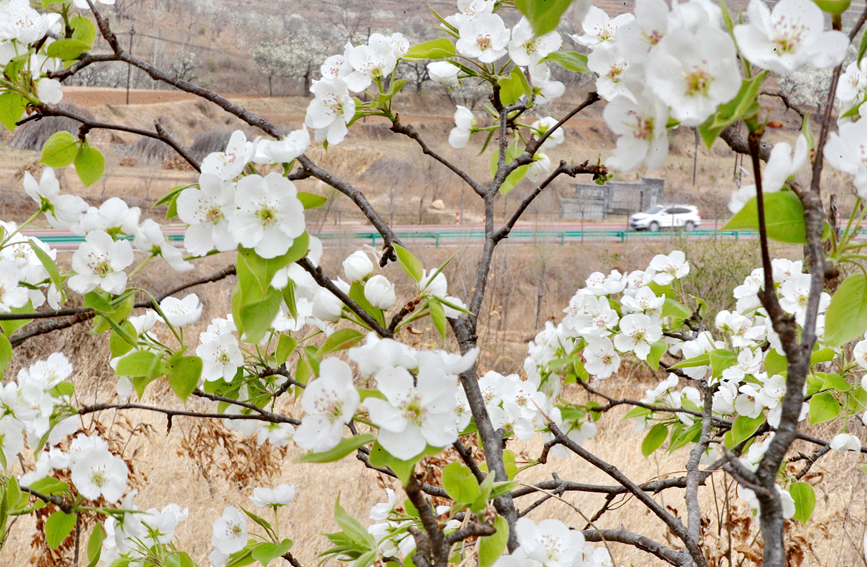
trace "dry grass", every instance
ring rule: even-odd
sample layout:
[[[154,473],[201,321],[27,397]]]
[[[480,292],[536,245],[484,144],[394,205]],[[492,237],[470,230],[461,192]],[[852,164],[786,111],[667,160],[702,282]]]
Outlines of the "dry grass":
[[[318,534],[335,530],[331,512],[337,495],[349,512],[366,523],[370,506],[384,498],[383,485],[399,490],[395,482],[365,468],[352,458],[330,465],[294,464],[299,452],[294,446],[281,451],[245,438],[219,424],[206,425],[193,419],[176,418],[170,431],[164,417],[141,411],[102,414],[96,424],[87,418],[86,427],[98,427],[123,445],[123,456],[134,459],[140,473],[130,486],[138,490],[137,505],[143,509],[177,502],[190,508],[190,517],[178,530],[179,544],[202,564],[207,564],[211,524],[227,505],[246,506],[253,487],[289,482],[297,486],[298,498],[280,514],[280,526],[295,543],[294,553],[304,565],[313,565],[328,542]],[[671,247],[638,243],[608,247],[574,246],[527,247],[509,246],[499,249],[482,317],[480,340],[484,353],[481,368],[510,372],[518,370],[526,351],[526,341],[535,334],[536,292],[545,268],[545,297],[541,309],[541,320],[561,318],[559,312],[590,271],[611,267],[625,271],[643,267],[653,254]],[[791,558],[803,557],[803,565],[839,567],[861,563],[861,537],[867,524],[865,489],[856,454],[829,454],[814,467],[809,480],[816,486],[819,505],[808,527],[790,522]],[[11,375],[22,365],[59,349],[74,361],[77,403],[113,400],[115,376],[109,367],[105,337],[93,337],[76,328],[35,340],[19,348]],[[707,520],[703,542],[709,555],[723,555],[730,547],[736,564],[754,550],[757,525],[749,510],[733,497],[732,483],[720,474],[700,492]],[[649,459],[638,457],[642,434],[631,434],[631,425],[619,422],[623,412],[612,412],[601,419],[598,433],[585,446],[639,482],[681,474],[686,458],[685,449],[669,455],[659,451]],[[632,499],[618,498],[596,525],[606,527],[625,526],[657,540],[675,544],[663,525]],[[578,529],[586,526],[581,514],[590,518],[605,502],[601,496],[567,493],[530,517],[553,516]],[[567,462],[553,457],[547,465],[533,468],[518,477],[527,484],[553,475],[589,483],[610,484],[604,474],[576,459]],[[46,556],[30,547],[35,525],[29,517],[18,522],[0,560],[3,565],[21,565]],[[703,244],[688,252],[694,258],[706,252],[705,265],[694,267],[700,285],[713,287],[714,253],[726,265],[750,248],[749,244]],[[192,343],[209,318],[227,313],[233,281],[223,281],[198,291],[207,311],[199,323],[185,332]],[[446,270],[452,293],[466,297],[479,248],[465,247]],[[655,381],[648,373],[631,368],[605,383],[606,391],[619,396],[641,396]],[[138,275],[136,284],[158,293],[177,285],[182,278],[157,262]],[[149,386],[142,403],[181,406],[162,380]],[[649,557],[620,545],[610,546],[617,564],[659,565]],[[508,444],[521,461],[536,458],[542,449],[540,439],[525,443],[513,441]],[[418,324],[419,335],[406,333],[401,339],[422,346],[439,343],[428,323]],[[195,272],[183,276],[183,280],[214,272],[229,263],[229,257],[204,258]],[[685,510],[681,492],[671,491],[657,495],[656,499],[683,517]],[[325,271],[335,276],[350,245],[328,250]],[[417,251],[426,267],[444,261],[455,249],[428,249]],[[824,438],[838,432],[840,422],[815,427]],[[298,416],[301,409],[288,399],[277,410]],[[579,402],[585,393],[569,386],[566,396]],[[209,406],[199,400],[190,400],[187,408],[200,411]],[[390,278],[404,283],[395,266],[385,269]],[[408,299],[412,286],[402,284],[400,296]],[[518,504],[526,507],[535,499],[527,495]],[[748,271],[754,266],[746,260],[738,264]],[[726,526],[734,533],[730,543]],[[728,565],[724,559],[712,565]]]

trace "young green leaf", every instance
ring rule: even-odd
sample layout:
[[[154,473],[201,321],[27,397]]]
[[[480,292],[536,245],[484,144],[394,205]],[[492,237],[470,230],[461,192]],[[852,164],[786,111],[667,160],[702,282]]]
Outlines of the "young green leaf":
[[[202,359],[197,356],[185,356],[174,358],[169,361],[167,376],[170,386],[175,394],[184,402],[186,401],[198,384],[201,377],[203,365]]]
[[[350,348],[362,340],[365,336],[355,329],[345,328],[336,331],[329,337],[319,350],[319,354],[323,356],[340,350],[345,350]]]
[[[647,457],[659,448],[668,436],[668,426],[660,423],[655,425],[649,430],[642,443],[641,450],[643,455]]]
[[[71,133],[63,131],[53,135],[48,139],[43,147],[41,159],[40,161],[44,164],[55,169],[65,167],[73,163],[78,152],[78,141]]]
[[[789,492],[793,499],[795,504],[795,513],[794,518],[804,524],[809,520],[816,506],[816,499],[814,490],[812,486],[805,482],[794,482],[789,487]]]
[[[798,197],[792,191],[782,191],[773,193],[764,194],[765,223],[768,237],[773,240],[789,243],[798,244],[806,244],[806,234],[803,205]],[[759,227],[756,197],[752,197],[744,206],[721,230],[750,229],[759,232]]]
[[[428,60],[437,60],[455,56],[456,50],[454,43],[450,40],[446,38],[437,39],[421,43],[410,47],[403,59]]]
[[[561,18],[572,3],[573,0],[515,0],[515,6],[530,22],[537,37],[555,30],[559,24]]]
[[[732,438],[735,445],[749,438],[761,425],[765,419],[763,414],[761,414],[755,418],[751,418],[744,416],[739,416],[735,418],[732,427]]]
[[[392,244],[398,258],[399,263],[406,275],[415,281],[420,282],[423,276],[423,267],[420,261],[411,253],[403,247],[398,244]]]
[[[51,515],[45,522],[45,534],[46,542],[51,549],[56,549],[69,536],[76,524],[76,514],[67,514],[58,510]]]
[[[497,516],[493,523],[496,530],[495,534],[485,537],[479,538],[479,567],[490,567],[498,560],[505,550],[508,542],[509,530],[507,521],[501,516]]]
[[[545,59],[551,61],[569,70],[579,74],[584,74],[589,73],[589,69],[587,65],[587,55],[576,52],[564,52],[560,51],[549,54]]]
[[[861,337],[867,329],[867,277],[862,273],[855,273],[844,280],[832,298],[826,314],[826,327],[824,343],[831,346],[839,346]]]
[[[0,122],[9,132],[14,132],[17,122],[21,120],[26,108],[27,100],[22,96],[16,93],[10,92],[6,92],[0,95]]]
[[[85,187],[91,186],[101,178],[105,168],[105,161],[101,152],[95,148],[89,147],[82,147],[75,156],[74,163],[77,175]]]
[[[336,447],[324,452],[318,453],[311,452],[304,455],[297,459],[297,462],[312,463],[328,463],[338,461],[364,445],[375,440],[375,438],[372,434],[366,433],[343,439]]]
[[[812,397],[809,404],[810,421],[810,425],[826,422],[836,418],[840,415],[841,406],[832,393],[828,392],[821,392]]]
[[[443,487],[454,501],[455,505],[469,504],[475,501],[479,494],[479,483],[468,467],[458,462],[452,462],[443,469],[442,474],[442,479]]]

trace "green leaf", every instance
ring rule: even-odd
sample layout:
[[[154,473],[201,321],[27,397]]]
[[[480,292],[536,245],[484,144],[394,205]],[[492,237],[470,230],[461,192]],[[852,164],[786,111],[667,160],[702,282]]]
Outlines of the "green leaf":
[[[37,245],[33,239],[31,239],[27,242],[30,244],[31,248],[49,275],[50,280],[58,290],[62,290],[62,278],[57,267],[55,260],[50,257],[42,248]]]
[[[411,459],[406,461],[400,460],[394,457],[390,454],[376,441],[371,449],[370,456],[371,464],[378,467],[389,467],[396,474],[403,485],[406,485],[414,469],[414,465],[424,457],[437,454],[443,451],[443,448],[439,448],[428,445],[425,450]]]
[[[311,209],[321,207],[327,203],[327,198],[313,193],[303,192],[298,192],[297,196],[305,209]]]
[[[403,59],[432,60],[437,60],[455,56],[456,50],[454,43],[450,40],[445,37],[421,43],[410,47]]]
[[[845,279],[833,296],[826,314],[826,327],[824,343],[831,346],[840,346],[851,341],[862,337],[867,329],[867,277],[862,273],[856,273]]]
[[[794,482],[789,487],[789,492],[794,501],[796,510],[794,517],[803,524],[806,524],[815,509],[816,503],[816,499],[814,489],[809,483],[803,482]]]
[[[58,398],[71,396],[74,394],[75,388],[74,383],[64,381],[57,384],[47,392],[54,397]]]
[[[358,305],[384,327],[386,327],[385,317],[382,309],[373,306],[369,301],[364,294],[364,284],[360,281],[356,281],[351,284],[348,296],[355,301]]]
[[[6,92],[0,95],[0,121],[10,132],[14,132],[17,122],[21,120],[26,108],[27,100],[22,96],[16,93],[10,92]]]
[[[652,345],[650,352],[647,358],[647,362],[654,371],[659,367],[659,362],[662,356],[666,352],[668,344],[660,340]]]
[[[167,555],[163,563],[163,567],[198,567],[186,552],[179,551],[177,552],[173,552]],[[113,563],[111,567],[115,567]]]
[[[310,452],[298,458],[296,462],[313,463],[328,463],[337,461],[354,452],[362,446],[375,440],[375,436],[369,433],[365,433],[344,439],[335,447],[328,451],[318,453]]]
[[[416,282],[420,282],[423,276],[423,267],[420,261],[410,252],[398,244],[394,244],[393,247],[396,253],[400,265],[406,275]]]
[[[244,336],[243,340],[248,343],[253,344],[257,343],[263,338],[265,334],[271,327],[272,322],[279,311],[282,298],[281,292],[270,287],[263,300],[241,306],[239,313],[241,325],[243,329]]]
[[[587,55],[576,52],[553,52],[546,57],[545,59],[553,62],[569,70],[579,74],[584,74],[589,73],[589,69],[587,65]]]
[[[802,121],[801,131],[804,135],[806,139],[808,147],[808,151],[814,147],[814,139],[812,131],[810,124],[810,116],[811,112],[808,111],[805,115]],[[863,37],[862,39],[862,46],[863,44]],[[859,58],[859,64],[860,62],[860,56]]]
[[[140,351],[127,355],[118,362],[116,373],[120,376],[143,376],[153,378],[157,377],[161,367],[161,358],[155,353],[148,351]]]
[[[88,293],[84,297],[84,306],[89,307],[101,313],[113,313],[114,309],[109,301],[97,292],[93,291]]]
[[[101,178],[105,168],[105,161],[101,152],[95,148],[89,147],[82,147],[75,156],[74,163],[77,175],[85,187],[91,186]]]
[[[705,353],[695,357],[681,361],[675,364],[670,367],[671,369],[686,368],[704,366],[710,365],[710,358],[709,354]]]
[[[537,37],[555,30],[559,24],[561,18],[572,2],[572,0],[515,0],[515,6],[530,22]]]
[[[319,350],[319,354],[323,356],[340,350],[345,350],[350,348],[362,340],[365,336],[355,329],[345,328],[336,331],[329,337]]]
[[[29,488],[42,494],[49,496],[63,494],[70,488],[68,484],[52,477],[47,477],[31,484]]]
[[[276,348],[275,355],[276,361],[278,365],[283,365],[297,346],[297,340],[290,336],[284,333],[281,333],[278,339],[278,343]]]
[[[490,536],[480,538],[478,555],[479,567],[490,567],[498,560],[505,550],[508,540],[509,530],[507,521],[501,516],[497,516],[493,523],[497,533]]]
[[[253,548],[251,554],[253,558],[261,563],[263,567],[267,567],[268,564],[275,559],[282,556],[287,553],[292,546],[292,540],[284,539],[279,545],[269,542],[260,543]]]
[[[810,400],[809,406],[810,418],[810,425],[826,422],[838,417],[840,413],[841,407],[834,395],[829,392],[822,392],[813,396]]]
[[[782,242],[797,244],[806,244],[806,236],[803,205],[798,197],[791,191],[781,191],[772,193],[764,194],[764,205],[767,234],[770,239]],[[757,198],[753,197],[744,206],[721,230],[749,229],[759,231],[757,207]]]
[[[642,443],[641,449],[644,456],[647,457],[659,448],[668,436],[668,426],[664,424],[660,423],[655,425],[649,430]]]
[[[198,384],[201,377],[203,365],[202,359],[197,356],[183,356],[179,357],[175,356],[169,362],[167,377],[170,385],[174,393],[184,402],[186,401]]]
[[[834,15],[841,15],[850,8],[851,0],[813,0],[816,5],[824,12]]]
[[[787,372],[787,358],[783,355],[778,354],[774,349],[769,349],[766,355],[764,363],[765,365],[765,369],[769,377],[776,375],[781,375]]]
[[[663,304],[662,311],[662,317],[673,317],[681,319],[687,319],[692,316],[692,312],[684,305],[668,297],[666,297]]]
[[[840,375],[835,373],[831,373],[826,375],[822,388],[824,390],[833,390],[841,392],[846,392],[852,390],[852,385]]]
[[[735,445],[749,438],[761,426],[765,419],[763,414],[761,414],[755,418],[751,418],[744,416],[737,416],[734,421],[732,427],[732,438]]]
[[[12,349],[10,341],[6,337],[5,335],[0,334],[0,381],[4,377],[5,371],[12,359]]]
[[[43,147],[41,159],[40,161],[44,164],[55,169],[65,167],[73,163],[78,152],[78,144],[77,140],[71,133],[63,131],[55,134],[48,139]]]
[[[738,94],[729,102],[720,106],[718,110],[702,124],[698,127],[699,133],[709,149],[721,131],[729,125],[743,118],[755,115],[759,109],[757,99],[762,83],[768,75],[768,70],[763,72],[748,80],[744,80]]]
[[[456,506],[473,503],[479,497],[479,483],[468,467],[458,462],[452,462],[442,470],[442,481],[443,487],[454,501]]]
[[[271,280],[278,271],[291,263],[303,258],[307,253],[309,245],[309,236],[306,231],[302,235],[294,239],[293,244],[285,254],[271,259],[264,259],[251,249],[240,247],[238,255],[238,277],[242,287],[245,304],[254,303],[264,298],[268,292]]]
[[[95,25],[89,18],[79,16],[69,20],[69,27],[73,29],[72,39],[79,41],[88,45],[88,49],[92,46],[97,36],[97,30]]]
[[[502,77],[497,81],[500,88],[500,100],[503,105],[510,105],[515,103],[520,97],[525,95],[529,98],[532,94],[532,90],[525,76],[520,67],[515,66],[508,77]]]
[[[96,524],[88,540],[87,549],[87,555],[89,562],[88,567],[95,567],[99,561],[101,555],[102,545],[107,536],[106,532],[102,525],[103,524]]]
[[[376,543],[372,536],[362,524],[345,511],[345,509],[339,504],[339,496],[335,504],[334,513],[335,520],[346,535],[353,541],[363,546],[367,549],[376,549]]]
[[[730,351],[723,349],[715,349],[709,353],[709,357],[711,364],[713,377],[717,378],[722,376],[723,371],[737,363],[737,355]]]
[[[75,59],[85,51],[91,48],[92,44],[87,43],[76,39],[64,39],[53,42],[49,45],[45,53],[47,57],[55,57],[67,61]]]
[[[49,516],[44,525],[46,541],[51,549],[56,549],[70,534],[74,528],[76,523],[76,514],[67,514],[61,511],[58,511]]]
[[[652,411],[646,408],[640,407],[635,407],[632,409],[623,416],[623,420],[641,417],[648,415],[652,413]]]
[[[18,329],[29,323],[33,319],[18,319],[16,320],[0,321],[0,327],[6,336],[10,336]],[[10,313],[16,314],[21,313],[29,313],[33,312],[32,301],[28,301],[24,307],[10,309]]]
[[[428,307],[430,311],[430,315],[435,327],[443,340],[446,338],[446,319],[443,306],[436,297],[428,300]]]

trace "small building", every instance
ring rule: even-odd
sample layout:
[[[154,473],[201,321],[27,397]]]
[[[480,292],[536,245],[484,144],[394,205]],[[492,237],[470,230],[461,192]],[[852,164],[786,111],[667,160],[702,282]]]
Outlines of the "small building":
[[[625,182],[609,181],[601,186],[594,183],[575,183],[575,198],[565,198],[560,200],[560,218],[566,220],[604,220],[609,216],[624,216],[647,209],[662,202],[664,198],[664,178],[649,178],[645,177],[639,182]]]

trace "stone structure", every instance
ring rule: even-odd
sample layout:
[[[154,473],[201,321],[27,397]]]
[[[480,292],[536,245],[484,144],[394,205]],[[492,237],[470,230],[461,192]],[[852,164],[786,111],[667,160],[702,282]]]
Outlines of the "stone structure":
[[[580,219],[589,220],[604,220],[610,215],[623,216],[642,211],[662,202],[664,197],[664,178],[642,178],[641,182],[616,182],[610,181],[601,186],[594,183],[576,183],[575,188],[575,198],[560,199],[560,213],[561,219],[570,220]]]

